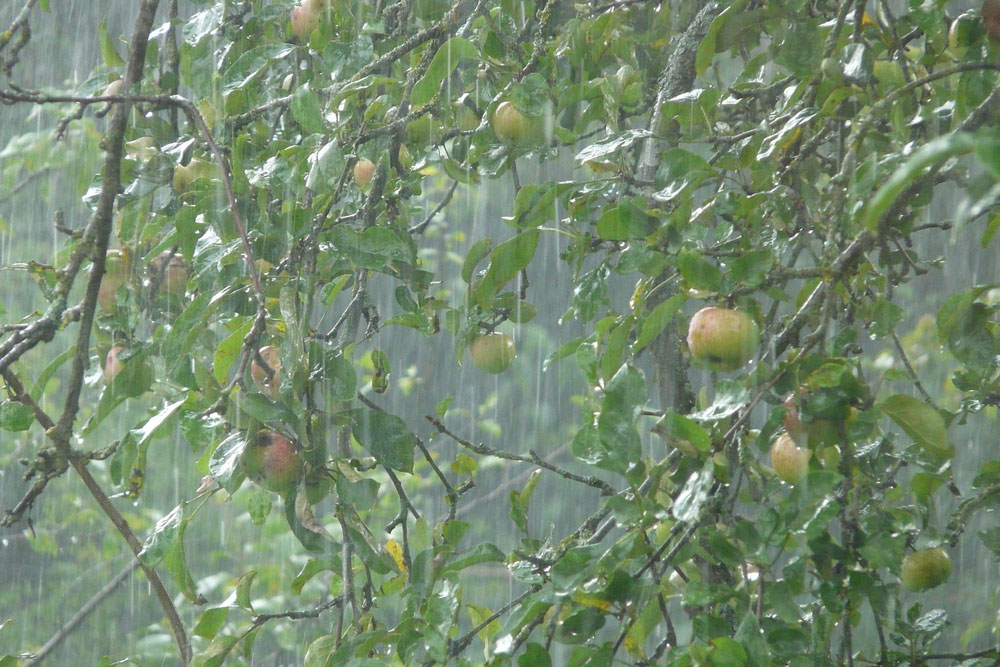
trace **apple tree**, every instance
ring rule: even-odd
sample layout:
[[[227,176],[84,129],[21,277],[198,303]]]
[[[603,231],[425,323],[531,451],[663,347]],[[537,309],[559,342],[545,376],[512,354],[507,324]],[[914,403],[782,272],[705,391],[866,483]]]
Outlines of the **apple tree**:
[[[0,344],[3,534],[51,563],[0,590],[0,665],[72,650],[148,664],[769,665],[995,663],[1000,530],[983,521],[1000,503],[1000,464],[990,448],[960,445],[986,435],[1000,405],[1000,296],[993,238],[1000,227],[1000,2],[963,12],[951,2],[740,0],[700,3],[638,0],[144,1],[127,4],[127,25],[96,17],[89,36],[100,55],[42,86],[31,64],[62,47],[57,2],[22,0],[0,36],[0,99],[38,127],[9,131],[0,170],[8,208],[30,200],[45,232],[11,218],[7,273],[21,290],[6,303]],[[123,570],[61,629],[30,622],[32,605],[51,611],[81,564],[126,553]],[[148,583],[116,632],[85,635],[86,616],[138,567]],[[50,174],[63,174],[67,188],[45,190]],[[88,526],[83,544],[59,538]]]

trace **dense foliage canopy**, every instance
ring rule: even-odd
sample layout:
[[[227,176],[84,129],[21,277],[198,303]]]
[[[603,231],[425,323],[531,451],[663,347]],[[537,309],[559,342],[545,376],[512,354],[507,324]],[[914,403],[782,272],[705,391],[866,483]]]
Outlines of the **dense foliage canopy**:
[[[73,63],[58,86],[39,85],[29,64],[65,39],[50,0],[22,0],[0,36],[0,98],[33,122],[10,134],[0,164],[6,218],[29,202],[40,225],[9,218],[8,291],[0,349],[3,561],[19,564],[0,589],[0,666],[64,650],[145,664],[415,665],[420,664],[614,665],[922,664],[934,658],[990,664],[998,657],[996,607],[1000,528],[982,521],[1000,503],[1000,462],[990,449],[959,446],[994,425],[1000,398],[1000,291],[995,261],[974,277],[969,270],[1000,228],[1000,5],[993,0],[965,14],[946,1],[750,0],[707,2],[630,0],[162,1],[130,2],[126,37],[101,22],[88,27],[102,62]],[[73,577],[93,565],[106,585],[62,630],[46,625]],[[89,615],[137,565],[147,581],[102,629]],[[28,552],[44,556],[36,573],[22,563]]]

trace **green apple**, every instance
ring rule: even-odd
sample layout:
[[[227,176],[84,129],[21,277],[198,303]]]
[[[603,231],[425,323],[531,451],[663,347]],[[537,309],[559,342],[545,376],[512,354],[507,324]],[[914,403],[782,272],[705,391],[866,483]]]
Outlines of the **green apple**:
[[[760,335],[758,326],[748,314],[739,311],[714,307],[707,307],[698,311],[691,319],[687,336],[688,346],[694,359],[714,370],[723,371],[735,371],[749,361],[758,347]]]
[[[280,493],[288,491],[298,480],[302,467],[301,457],[293,441],[274,431],[262,430],[247,445],[241,457],[241,466],[247,478],[265,490]]]
[[[499,140],[506,143],[519,144],[531,144],[540,142],[542,138],[541,122],[539,118],[526,115],[519,110],[508,100],[499,104],[494,112],[492,119],[492,125],[494,132]]]
[[[472,362],[477,368],[492,374],[501,373],[509,367],[516,355],[515,345],[511,337],[503,333],[496,332],[488,334],[479,335],[474,338],[469,347],[469,351]]]
[[[120,345],[114,345],[109,350],[106,356],[103,370],[104,380],[106,384],[110,384],[121,372],[124,368],[124,362],[120,360],[119,355],[126,349]]]
[[[105,271],[99,289],[97,299],[98,305],[105,310],[113,310],[117,291],[127,280],[127,269],[121,251],[113,249],[108,249],[105,264]]]
[[[280,351],[278,347],[269,345],[259,349],[260,355],[273,372],[269,381],[266,369],[259,364],[256,360],[252,361],[250,369],[252,379],[260,392],[273,400],[277,400],[280,386],[280,370],[282,366],[280,358]]]
[[[900,576],[904,587],[908,590],[916,592],[927,590],[936,587],[949,579],[952,572],[952,563],[946,551],[940,547],[916,551],[906,556],[902,562]]]
[[[376,168],[375,163],[367,159],[359,159],[355,164],[353,172],[355,181],[360,188],[364,189],[369,186],[373,178]]]
[[[777,476],[785,482],[794,485],[802,481],[807,476],[811,452],[807,449],[799,448],[787,433],[783,433],[775,440],[770,449],[770,456],[771,464]]]

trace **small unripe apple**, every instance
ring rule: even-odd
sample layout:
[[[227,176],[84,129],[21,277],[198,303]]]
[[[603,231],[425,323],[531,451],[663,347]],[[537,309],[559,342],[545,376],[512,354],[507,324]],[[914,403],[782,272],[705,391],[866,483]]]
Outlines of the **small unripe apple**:
[[[375,163],[367,159],[360,159],[355,163],[354,170],[354,178],[359,187],[363,189],[369,186],[373,178],[376,168]]]
[[[477,368],[492,374],[501,373],[509,367],[516,355],[515,345],[511,337],[503,333],[495,332],[490,334],[475,336],[469,347],[469,351],[472,362]]]
[[[260,348],[260,355],[273,372],[269,381],[266,369],[255,360],[251,363],[250,373],[257,389],[263,394],[274,400],[278,399],[280,384],[280,371],[281,367],[280,350],[277,346],[268,346]]]
[[[707,307],[698,311],[691,319],[687,336],[688,346],[694,359],[714,370],[723,371],[735,371],[749,361],[758,347],[760,334],[758,326],[748,314],[734,310],[712,307]]]
[[[808,472],[809,466],[810,450],[799,448],[787,433],[783,433],[775,440],[770,449],[770,456],[771,464],[777,476],[784,481],[790,484],[797,484],[805,478]]]
[[[106,384],[110,384],[114,379],[124,368],[124,363],[119,358],[119,354],[126,349],[120,345],[114,345],[109,350],[106,356],[105,363],[103,369],[104,380]]]
[[[501,141],[506,143],[525,144],[536,143],[541,140],[540,119],[528,116],[519,111],[510,101],[504,101],[497,106],[492,119],[492,126],[497,137]]]
[[[301,3],[293,8],[291,14],[291,22],[292,30],[297,39],[302,42],[308,42],[311,33],[318,28],[319,24],[321,10],[316,3],[307,0],[303,0]]]
[[[127,272],[121,251],[109,249],[106,256],[105,265],[105,271],[99,289],[97,299],[98,305],[105,310],[113,309],[117,290],[126,282]]]
[[[300,454],[292,441],[277,432],[265,430],[257,434],[247,445],[242,455],[241,466],[247,478],[265,490],[281,493],[289,490],[298,480],[302,466]]]
[[[917,551],[908,555],[903,559],[900,576],[904,587],[911,591],[918,592],[933,588],[943,583],[949,579],[952,572],[952,563],[946,551],[940,547]]]
[[[169,251],[163,253],[152,260],[149,267],[152,280],[159,280],[159,292],[181,295],[185,294],[188,275],[188,268],[182,257],[178,255],[171,255]],[[165,269],[163,263],[168,262]]]

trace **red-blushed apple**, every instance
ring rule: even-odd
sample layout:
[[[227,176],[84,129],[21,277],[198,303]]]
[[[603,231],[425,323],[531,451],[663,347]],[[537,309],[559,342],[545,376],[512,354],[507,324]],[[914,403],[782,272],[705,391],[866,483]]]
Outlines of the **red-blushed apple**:
[[[900,577],[904,587],[908,590],[916,592],[924,591],[936,587],[949,579],[952,572],[952,563],[946,551],[941,546],[917,551],[906,556],[902,561]]]
[[[119,359],[119,354],[126,349],[120,345],[114,345],[109,350],[106,356],[103,370],[104,380],[106,384],[110,384],[114,379],[124,369],[124,362]]]
[[[301,457],[294,443],[286,437],[274,431],[262,430],[248,442],[241,459],[241,466],[247,478],[265,490],[280,493],[288,491],[298,480],[302,467]]]
[[[291,10],[291,24],[293,33],[300,42],[308,42],[311,33],[319,27],[320,17],[321,13],[327,9],[325,0],[303,0]]]
[[[775,440],[770,449],[770,456],[771,464],[777,476],[782,480],[790,484],[794,485],[800,482],[806,477],[809,468],[810,450],[798,447],[787,433],[783,433]]]
[[[735,310],[713,307],[706,307],[695,313],[690,322],[687,338],[688,346],[694,359],[714,370],[721,371],[735,371],[751,359],[759,344],[760,331],[756,323],[748,314]]]
[[[117,290],[126,282],[127,274],[127,269],[121,250],[109,249],[106,256],[105,265],[105,271],[99,288],[97,300],[99,306],[105,310],[113,310]]]
[[[367,159],[359,159],[355,164],[353,172],[355,181],[359,187],[363,189],[369,186],[373,178],[376,168],[375,163]]]
[[[164,293],[181,295],[185,294],[188,275],[188,268],[182,257],[167,251],[154,258],[150,263],[149,268],[151,280],[159,282],[159,292]],[[165,261],[167,263],[164,269]]]
[[[541,123],[539,118],[526,115],[519,110],[508,100],[499,104],[494,112],[492,119],[492,126],[498,139],[504,143],[524,144],[539,143],[542,138]]]
[[[495,332],[489,334],[479,335],[474,338],[469,347],[469,351],[472,362],[478,368],[486,372],[493,374],[501,373],[509,367],[516,355],[515,345],[511,337],[503,333]]]
[[[279,395],[281,362],[280,357],[280,351],[278,347],[269,345],[259,349],[260,356],[274,373],[268,380],[267,370],[255,360],[251,363],[250,371],[253,380],[259,392],[276,401]]]

